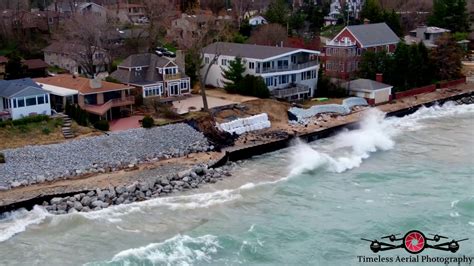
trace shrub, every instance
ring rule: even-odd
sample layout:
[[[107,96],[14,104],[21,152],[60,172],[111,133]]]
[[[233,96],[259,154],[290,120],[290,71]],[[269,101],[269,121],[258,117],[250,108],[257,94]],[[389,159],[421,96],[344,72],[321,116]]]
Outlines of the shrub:
[[[5,159],[5,155],[2,153],[0,153],[0,163],[5,163],[6,162]]]
[[[106,120],[99,120],[94,123],[94,128],[95,128],[102,131],[109,131],[110,126],[108,121]]]
[[[256,76],[250,75],[246,75],[243,79],[238,86],[238,93],[243,94],[241,95],[253,96],[261,98],[268,98],[270,95],[270,93],[263,79],[263,78]]]
[[[113,77],[111,76],[107,76],[105,79],[105,81],[114,83],[118,83],[121,84],[121,82]]]
[[[29,129],[26,125],[22,124],[23,125],[19,125],[18,128],[21,133],[25,133],[29,132]]]
[[[33,115],[35,116],[30,116],[15,120],[9,120],[0,122],[0,127],[4,127],[7,125],[17,126],[24,125],[32,123],[42,122],[45,121],[49,121],[50,119],[50,117],[46,115]]]
[[[51,132],[51,130],[47,127],[43,127],[42,129],[42,133],[45,135],[49,135]]]
[[[144,117],[142,121],[142,127],[145,128],[150,128],[154,126],[154,119],[150,116],[148,115]]]

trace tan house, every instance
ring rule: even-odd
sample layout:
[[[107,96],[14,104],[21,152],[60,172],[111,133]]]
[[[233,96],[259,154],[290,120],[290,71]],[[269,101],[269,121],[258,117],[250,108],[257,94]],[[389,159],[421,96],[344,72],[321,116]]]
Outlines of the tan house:
[[[145,10],[145,6],[140,4],[134,4],[120,3],[120,1],[115,4],[109,5],[107,7],[108,12],[107,15],[111,19],[121,23],[146,23],[147,21],[145,14],[146,14]]]
[[[122,111],[132,111],[132,106],[135,102],[135,98],[132,94],[133,87],[125,85],[103,81],[96,79],[89,79],[68,74],[63,74],[52,77],[38,78],[34,80],[41,85],[43,89],[49,91],[51,96],[51,107],[57,111],[62,111],[67,103],[72,104],[77,104],[90,114],[95,115],[110,120],[115,117],[119,117]]]

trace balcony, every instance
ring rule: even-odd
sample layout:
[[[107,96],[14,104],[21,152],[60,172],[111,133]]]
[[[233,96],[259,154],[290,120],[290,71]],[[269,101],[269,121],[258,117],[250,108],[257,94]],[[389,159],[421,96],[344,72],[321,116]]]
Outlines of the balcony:
[[[166,80],[178,80],[182,78],[183,76],[182,77],[181,73],[178,73],[174,74],[164,74],[163,76],[165,81]]]
[[[122,98],[112,99],[103,104],[99,105],[89,105],[87,104],[83,106],[83,109],[90,113],[91,113],[102,116],[103,115],[109,110],[114,107],[118,107],[132,105],[135,103],[135,97],[133,96],[129,96]]]
[[[318,60],[311,60],[313,61],[304,62],[306,63],[293,64],[286,67],[265,68],[261,69],[257,69],[256,72],[257,73],[263,74],[280,72],[291,71],[299,70],[307,68],[314,66],[316,66],[320,63],[319,62]]]
[[[294,95],[295,97],[296,95],[299,100],[299,95],[301,94],[305,94],[305,93],[309,95],[311,91],[309,86],[304,85],[300,84],[293,84],[289,86],[289,87],[281,89],[276,89],[271,91],[272,95],[276,98],[283,99],[288,99],[286,98],[292,99]]]

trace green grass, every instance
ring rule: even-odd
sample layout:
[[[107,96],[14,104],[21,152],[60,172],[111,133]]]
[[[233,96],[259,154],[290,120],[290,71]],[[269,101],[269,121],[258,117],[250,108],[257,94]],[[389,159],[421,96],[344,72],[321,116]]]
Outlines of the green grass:
[[[335,36],[346,26],[342,24],[340,25],[328,26],[323,28],[320,34],[320,35],[324,37],[331,38],[335,37]]]
[[[178,48],[175,48],[172,44],[166,43],[162,46],[167,49],[168,49],[168,51],[175,53],[176,53],[177,49]]]

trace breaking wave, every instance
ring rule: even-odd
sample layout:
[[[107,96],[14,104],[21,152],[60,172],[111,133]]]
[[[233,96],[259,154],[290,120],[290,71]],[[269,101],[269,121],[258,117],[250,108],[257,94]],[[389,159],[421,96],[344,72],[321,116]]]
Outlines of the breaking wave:
[[[298,140],[292,150],[292,159],[290,175],[292,176],[317,169],[322,169],[332,172],[340,173],[360,166],[364,159],[369,158],[371,153],[378,151],[384,151],[392,149],[395,145],[394,137],[408,130],[420,130],[425,124],[419,122],[423,120],[469,113],[470,114],[474,112],[474,105],[456,105],[452,102],[448,102],[442,106],[422,107],[415,113],[399,118],[397,117],[385,118],[385,114],[377,109],[369,109],[360,123],[360,128],[350,131],[345,131],[332,138],[330,147],[331,151],[342,151],[343,155],[329,155],[329,152],[325,152],[317,150],[308,144]]]
[[[27,209],[22,209],[6,213],[0,215],[0,242],[6,241],[15,235],[26,230],[27,227],[31,225],[39,224],[45,220],[48,216],[52,216],[48,212],[41,207],[36,206],[30,211],[25,210]]]
[[[118,263],[121,265],[190,265],[196,262],[210,262],[212,254],[215,254],[221,247],[218,242],[217,237],[212,235],[206,235],[198,237],[193,237],[186,235],[177,235],[160,243],[153,243],[143,247],[135,248],[122,251],[115,255],[114,256],[111,261],[105,262],[106,265],[110,264],[114,265]],[[104,265],[104,263],[91,263],[85,265]]]

